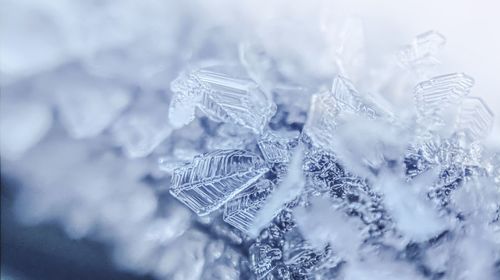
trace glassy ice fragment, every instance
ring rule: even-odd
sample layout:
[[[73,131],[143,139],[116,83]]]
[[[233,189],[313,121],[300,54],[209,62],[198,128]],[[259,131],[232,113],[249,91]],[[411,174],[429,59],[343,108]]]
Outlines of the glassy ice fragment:
[[[299,143],[290,138],[281,137],[272,132],[266,132],[258,142],[258,145],[266,161],[272,163],[289,162],[291,155],[291,149]]]
[[[263,160],[253,153],[241,150],[218,150],[195,157],[191,164],[175,169],[172,178],[170,193],[186,205],[200,216],[208,214],[217,209],[229,200],[254,182],[268,170]]]
[[[373,119],[379,116],[383,115],[390,118],[390,115],[383,109],[372,101],[367,97],[362,97],[356,90],[351,82],[343,77],[337,76],[333,82],[331,91],[313,95],[312,98],[307,121],[305,125],[305,131],[311,138],[314,144],[320,147],[326,148],[331,146],[331,141],[334,131],[339,123],[339,116],[344,113],[353,114],[365,117],[369,119]]]
[[[434,114],[441,109],[452,104],[457,103],[463,97],[469,94],[470,90],[474,84],[474,79],[463,73],[454,73],[435,77],[429,80],[420,83],[415,87],[414,94],[415,96],[417,109],[420,114],[425,116]]]
[[[182,72],[170,85],[171,91],[174,92],[173,98],[170,104],[169,113],[169,121],[174,127],[179,128],[188,124],[195,119],[195,111],[196,105],[200,102],[205,89],[199,80],[192,77],[186,72]]]
[[[255,183],[237,195],[226,203],[223,217],[224,221],[244,232],[247,232],[262,204],[274,188],[274,184],[268,180],[263,180]]]
[[[407,67],[430,66],[434,65],[439,64],[439,60],[435,57],[446,42],[446,38],[441,34],[435,31],[431,30],[424,33],[420,34],[413,40],[412,44],[405,46],[399,53],[399,59],[403,66]]]
[[[335,104],[336,104],[335,100],[330,92],[322,92],[324,93],[314,94],[311,99],[311,103],[306,123],[304,129],[305,133],[310,137],[314,144],[321,147],[329,145],[330,139],[334,131],[337,124],[337,110]]]
[[[491,131],[493,125],[494,117],[492,112],[481,98],[477,97],[465,97],[462,101],[460,109],[459,116],[457,123],[457,130],[463,132],[473,141],[482,139],[488,136]]]
[[[348,80],[344,78],[340,77],[336,77],[333,81],[332,86],[331,92],[332,92],[336,101],[337,106],[340,111],[351,111],[351,112],[366,116],[370,118],[374,118],[377,114],[376,109],[369,105],[367,100],[363,100],[363,99],[354,87],[354,85]]]
[[[257,279],[261,279],[267,275],[276,265],[277,261],[282,258],[282,254],[281,250],[277,248],[273,248],[268,245],[260,243],[254,243],[249,250],[249,255],[250,267],[257,277]]]
[[[188,123],[194,119],[194,106],[198,106],[208,117],[215,121],[225,122],[237,124],[248,128],[256,133],[260,133],[271,117],[275,112],[275,106],[260,89],[256,83],[249,78],[241,77],[233,77],[223,73],[215,72],[205,69],[200,69],[183,74],[172,83],[171,88],[176,93],[171,104],[170,120],[173,125],[180,127]]]

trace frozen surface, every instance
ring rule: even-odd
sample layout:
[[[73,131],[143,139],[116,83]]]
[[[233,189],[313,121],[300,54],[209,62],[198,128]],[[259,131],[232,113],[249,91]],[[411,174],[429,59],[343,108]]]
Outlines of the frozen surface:
[[[496,71],[483,66],[495,64],[495,39],[491,15],[474,21],[481,29],[469,23],[469,14],[486,5],[476,4],[459,18],[468,19],[466,28],[437,28],[426,12],[451,25],[459,3],[448,4],[419,2],[346,4],[341,1],[309,1],[300,4],[287,1],[163,1],[89,1],[57,0],[50,2],[4,0],[0,12],[0,148],[2,183],[12,190],[18,219],[26,224],[57,223],[71,239],[90,238],[104,243],[117,267],[159,279],[372,279],[491,280],[500,278],[500,160],[498,124],[494,121],[499,102],[492,101]],[[386,21],[380,6],[404,6],[400,24]],[[414,16],[426,24],[411,30],[398,29]],[[458,33],[467,40],[457,40]],[[477,40],[483,33],[487,40]]]

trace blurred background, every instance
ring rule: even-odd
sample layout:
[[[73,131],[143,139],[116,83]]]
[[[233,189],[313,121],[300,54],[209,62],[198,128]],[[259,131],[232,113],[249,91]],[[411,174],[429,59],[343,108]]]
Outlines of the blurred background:
[[[226,275],[230,279],[243,276],[223,262],[207,259],[203,255],[238,251],[238,246],[219,246],[211,228],[207,229],[203,221],[193,222],[191,213],[168,194],[172,167],[219,145],[237,147],[247,132],[221,127],[206,118],[201,118],[181,129],[176,129],[168,123],[169,104],[172,98],[170,83],[185,67],[215,61],[230,62],[239,61],[242,43],[255,44],[278,61],[281,71],[297,84],[317,90],[329,82],[334,72],[347,71],[360,88],[382,94],[399,110],[413,111],[412,86],[423,77],[394,68],[394,53],[420,33],[436,29],[448,40],[440,55],[441,64],[433,70],[436,74],[465,72],[477,81],[472,93],[484,99],[496,115],[500,115],[500,84],[496,76],[500,71],[500,38],[498,34],[500,4],[492,0],[465,1],[360,1],[229,1],[222,0],[200,1],[146,0],[142,1],[0,0],[0,94],[1,221],[2,279],[196,279],[201,275]],[[500,124],[497,120],[487,144],[493,149],[500,150]],[[354,61],[344,70],[335,62],[340,53]],[[411,76],[410,84],[393,83],[400,76]]]

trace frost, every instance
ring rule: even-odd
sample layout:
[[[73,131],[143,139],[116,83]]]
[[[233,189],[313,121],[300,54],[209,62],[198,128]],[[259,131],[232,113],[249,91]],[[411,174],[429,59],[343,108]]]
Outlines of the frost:
[[[180,127],[190,122],[194,119],[194,111],[196,105],[213,121],[234,123],[243,126],[252,130],[256,133],[262,132],[264,127],[275,112],[275,105],[267,99],[266,95],[262,92],[256,83],[250,79],[242,77],[235,77],[222,73],[211,71],[207,69],[201,69],[185,73],[172,82],[171,88],[176,94],[171,104],[170,121],[175,127]]]
[[[13,199],[15,216],[27,224],[49,223],[59,225],[70,238],[95,240],[110,248],[115,263],[122,269],[157,279],[377,279],[499,279],[500,272],[500,159],[493,121],[494,102],[482,95],[489,82],[478,71],[479,91],[472,96],[473,79],[462,72],[438,76],[454,65],[438,66],[445,37],[436,31],[424,32],[395,54],[396,45],[407,33],[380,18],[367,15],[354,4],[309,0],[306,4],[238,2],[176,1],[98,1],[60,0],[49,1],[5,0],[0,11],[0,157],[2,161],[2,202]],[[472,44],[486,49],[492,44],[484,43]],[[360,18],[351,18],[346,12],[354,12]],[[380,34],[392,34],[380,41]]]
[[[258,144],[261,151],[266,161],[272,163],[288,162],[290,160],[292,148],[297,145],[296,141],[292,138],[290,138],[285,135],[277,135],[272,132],[267,132],[259,139]]]
[[[250,267],[255,274],[256,274],[258,279],[262,279],[264,277],[273,269],[277,260],[281,259],[283,253],[278,249],[272,248],[268,245],[256,243],[250,247],[249,251],[249,255]]]
[[[256,182],[227,202],[225,208],[223,217],[224,221],[244,232],[247,232],[254,221],[255,217],[267,198],[274,188],[274,184],[268,180],[262,180]]]
[[[199,215],[205,215],[217,209],[237,194],[254,182],[267,171],[263,161],[257,155],[241,150],[219,150],[195,157],[192,163],[186,166],[175,169],[172,178],[172,184],[170,193]]]
[[[285,203],[289,202],[299,196],[303,190],[305,182],[305,180],[302,169],[302,165],[304,149],[300,144],[295,150],[291,160],[285,177],[269,197],[264,205],[258,213],[250,230],[250,235],[257,236],[264,226],[268,224],[272,219],[275,216],[283,209]]]

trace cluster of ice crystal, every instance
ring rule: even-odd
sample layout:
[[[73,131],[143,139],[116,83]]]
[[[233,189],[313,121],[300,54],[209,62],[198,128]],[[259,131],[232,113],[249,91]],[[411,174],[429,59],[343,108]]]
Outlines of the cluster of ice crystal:
[[[358,18],[337,22],[326,12],[318,16],[317,29],[302,25],[298,17],[288,22],[266,23],[256,37],[224,27],[224,19],[191,21],[200,14],[172,8],[175,1],[148,1],[138,6],[133,0],[116,7],[107,3],[81,22],[55,8],[59,4],[74,12],[91,10],[98,4],[58,0],[51,9],[26,1],[10,2],[11,13],[5,22],[21,29],[34,28],[33,36],[12,38],[35,50],[24,57],[11,40],[0,40],[2,82],[0,133],[2,176],[20,181],[16,203],[21,219],[28,223],[58,221],[73,239],[89,236],[112,244],[114,261],[124,268],[163,279],[486,279],[500,278],[500,152],[486,143],[494,122],[493,112],[474,90],[474,79],[463,73],[433,74],[439,62],[439,52],[447,40],[437,31],[424,32],[397,52],[386,56],[394,60],[375,70],[368,67],[363,24]],[[385,91],[397,91],[414,102],[400,109]],[[279,37],[293,33],[293,44],[283,44]],[[27,18],[29,22],[21,25],[20,18]]]

